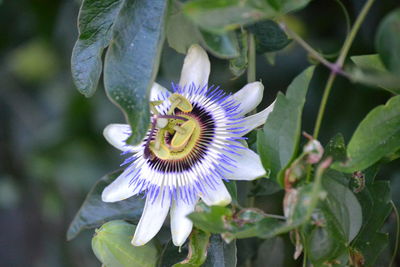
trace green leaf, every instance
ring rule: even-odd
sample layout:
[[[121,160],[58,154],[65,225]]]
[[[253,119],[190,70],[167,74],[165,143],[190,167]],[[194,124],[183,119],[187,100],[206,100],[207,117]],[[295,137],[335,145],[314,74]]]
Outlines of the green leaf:
[[[86,96],[91,96],[95,93],[102,70],[102,55],[103,51],[110,43],[112,35],[113,24],[117,16],[121,6],[122,0],[106,0],[102,1],[92,0],[84,0],[81,7],[78,20],[79,36],[72,51],[71,66],[73,80],[78,90]]]
[[[358,126],[348,145],[347,151],[348,161],[344,163],[335,163],[332,167],[341,171],[350,173],[358,170],[362,170],[372,165],[386,155],[393,153],[400,149],[400,95],[392,98],[384,105],[378,106],[371,111]]]
[[[390,186],[388,181],[378,181],[368,185],[361,192],[356,195],[360,202],[361,203],[364,217],[362,227],[359,233],[351,245],[352,248],[362,254],[366,266],[373,266],[379,255],[388,244],[388,235],[380,232],[383,224],[389,215],[392,209],[390,202],[391,199],[390,194]]]
[[[375,39],[376,47],[379,54],[383,62],[387,69],[394,73],[400,74],[400,34],[399,36],[400,28],[400,8],[397,8],[388,14],[382,21],[379,26]]]
[[[222,239],[220,235],[211,235],[209,244],[207,252],[207,259],[202,267],[229,267],[236,266],[237,260],[236,254],[237,254],[236,242],[234,241],[228,244]]]
[[[352,56],[351,59],[358,67],[368,69],[374,70],[379,72],[383,72],[387,71],[380,58],[378,54],[371,54],[369,55]]]
[[[183,9],[184,13],[196,24],[205,29],[212,32],[221,32],[235,29],[241,26],[252,23],[265,18],[271,18],[277,14],[276,10],[266,1],[258,0],[195,0],[184,4]]]
[[[322,266],[331,264],[340,261],[341,266],[346,266],[348,255],[348,245],[358,233],[362,224],[362,210],[358,200],[353,193],[348,187],[348,179],[341,173],[331,170],[327,170],[324,174],[322,180],[322,184],[327,196],[324,200],[319,203],[318,207],[313,214],[311,223],[302,228],[302,235],[305,239],[304,248],[311,262],[316,266]]]
[[[207,257],[207,248],[209,244],[210,233],[198,229],[194,229],[190,235],[189,250],[187,258],[181,262],[173,265],[173,267],[196,267],[201,266],[205,261]]]
[[[354,56],[350,58],[356,65],[359,68],[350,68],[346,70],[350,75],[352,81],[361,83],[366,85],[373,86],[377,86],[390,92],[396,94],[400,94],[400,79],[395,75],[387,71],[380,58],[378,54],[373,54],[371,55]]]
[[[175,13],[169,16],[168,20],[167,33],[167,39],[169,46],[176,50],[176,51],[185,55],[189,47],[193,44],[199,43],[201,39],[200,33],[197,27],[180,11],[175,11]]]
[[[274,2],[278,4],[278,9],[281,10],[282,13],[286,13],[298,10],[303,8],[312,0],[266,0],[269,2]]]
[[[103,265],[111,267],[130,267],[134,266],[141,267],[149,267],[156,266],[157,258],[157,251],[156,247],[152,241],[143,246],[136,247],[131,244],[131,240],[136,227],[126,222],[119,220],[106,223],[101,228],[96,230],[96,233],[92,240],[92,248],[97,258],[101,261]]]
[[[278,94],[274,108],[267,120],[262,131],[259,132],[257,138],[257,149],[260,155],[264,168],[270,171],[270,176],[283,186],[283,171],[278,176],[278,173],[288,166],[296,154],[300,137],[301,127],[301,118],[307,92],[313,73],[315,67],[309,67],[294,79],[287,90],[286,96],[280,93]]]
[[[204,43],[207,50],[215,56],[219,58],[225,59],[229,59],[239,57],[240,54],[238,40],[235,31],[230,31],[223,33],[214,33],[203,30],[200,30],[202,37]]]
[[[239,43],[238,41],[239,47],[239,56],[229,61],[229,66],[230,70],[235,77],[239,77],[240,76],[246,71],[248,64],[248,36],[247,32],[243,31],[244,32],[239,32],[237,31],[236,33],[238,37]]]
[[[250,196],[261,196],[270,195],[280,191],[282,188],[274,181],[270,179],[262,178],[260,179],[258,179],[253,182],[253,187],[250,193]]]
[[[254,34],[256,44],[256,48],[258,53],[264,53],[276,51],[280,50],[287,46],[291,42],[287,37],[286,33],[281,29],[277,23],[271,20],[264,20],[251,25],[248,28],[249,31]]]
[[[328,208],[323,208],[323,207],[313,214],[314,221],[313,225],[308,225],[306,230],[304,231],[305,241],[304,247],[309,259],[314,264],[312,265],[320,266],[320,264],[334,260],[346,251],[346,238],[340,227],[338,224],[334,214],[332,214]]]
[[[224,231],[224,223],[222,219],[224,217],[232,217],[232,211],[225,207],[215,206],[208,207],[208,206],[200,204],[197,209],[197,211],[190,214],[187,217],[197,224],[195,225],[204,231],[207,231],[213,233],[220,233]]]
[[[400,86],[399,88],[400,81],[399,77],[387,71],[385,72],[381,72],[373,71],[366,69],[351,68],[346,70],[349,75],[350,75],[350,79],[354,82],[360,83],[369,86],[379,87],[388,91],[393,94],[400,94]]]
[[[160,54],[164,38],[163,34],[167,7],[167,0],[155,0],[151,1],[143,0],[126,0],[123,5],[119,14],[114,24],[113,39],[107,52],[105,60],[104,73],[104,83],[108,97],[123,111],[126,118],[132,129],[132,134],[127,141],[130,144],[136,144],[140,142],[148,130],[150,121],[149,108],[149,96],[158,68]]]
[[[75,217],[71,223],[67,232],[67,240],[71,240],[74,238],[84,229],[94,228],[99,226],[108,221],[118,219],[128,219],[137,222],[140,218],[144,204],[144,200],[140,197],[132,197],[126,200],[113,203],[106,203],[101,200],[101,196],[103,189],[118,177],[121,171],[117,171],[101,178],[93,187],[87,196],[84,202]]]
[[[323,187],[328,194],[327,199],[323,202],[325,207],[330,211],[337,222],[345,234],[346,238],[346,242],[352,241],[360,230],[362,223],[362,210],[358,200],[350,189],[346,186],[335,180],[336,176],[341,176],[342,180],[348,180],[343,174],[332,170],[325,171],[322,181]]]
[[[339,133],[340,134],[335,135],[328,143],[325,148],[324,157],[325,158],[329,157],[329,156],[333,158],[334,161],[344,161],[346,158],[346,148],[344,139],[343,135]]]

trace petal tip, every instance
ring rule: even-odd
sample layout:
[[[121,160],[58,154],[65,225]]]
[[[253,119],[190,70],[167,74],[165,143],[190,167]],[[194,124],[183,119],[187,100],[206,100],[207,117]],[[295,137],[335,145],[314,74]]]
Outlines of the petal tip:
[[[103,191],[101,197],[101,198],[103,202],[114,202],[119,200],[115,200],[115,196],[113,196],[112,192],[107,186]]]
[[[144,240],[139,240],[136,238],[135,237],[137,236],[134,236],[131,242],[132,245],[137,247],[145,245],[147,242],[143,241]]]
[[[176,235],[172,234],[172,240],[174,245],[178,247],[180,247],[184,244],[188,237],[189,236],[178,235],[180,234]]]

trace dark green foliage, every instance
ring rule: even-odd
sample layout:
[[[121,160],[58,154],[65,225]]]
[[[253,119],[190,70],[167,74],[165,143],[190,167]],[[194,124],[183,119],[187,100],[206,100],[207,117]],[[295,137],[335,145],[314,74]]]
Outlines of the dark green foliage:
[[[142,0],[128,0],[124,2],[119,15],[115,21],[113,33],[113,40],[109,47],[105,58],[104,75],[104,83],[107,94],[111,100],[121,108],[126,118],[132,129],[132,135],[128,138],[127,142],[131,144],[136,144],[141,141],[148,130],[150,121],[149,110],[149,94],[158,70],[159,60],[164,37],[164,28],[167,5],[167,0],[161,0],[150,1]]]
[[[264,20],[251,25],[248,28],[250,32],[254,34],[255,39],[256,43],[256,48],[258,53],[264,53],[277,51],[282,49],[287,46],[290,42],[287,36],[277,23],[271,20]]]
[[[71,65],[73,78],[76,86],[79,91],[86,96],[92,96],[97,88],[102,70],[102,55],[103,51],[111,42],[113,25],[122,4],[123,0],[108,0],[104,1],[90,0],[84,0],[80,9],[78,26],[79,28],[79,37],[72,52]]]
[[[106,203],[101,200],[101,196],[103,189],[118,177],[121,172],[117,171],[103,177],[96,183],[88,194],[84,202],[69,227],[67,234],[67,239],[70,240],[74,238],[84,229],[99,227],[104,223],[111,220],[120,219],[125,219],[137,222],[140,218],[144,204],[144,200],[139,197],[132,197],[126,200],[114,203]]]

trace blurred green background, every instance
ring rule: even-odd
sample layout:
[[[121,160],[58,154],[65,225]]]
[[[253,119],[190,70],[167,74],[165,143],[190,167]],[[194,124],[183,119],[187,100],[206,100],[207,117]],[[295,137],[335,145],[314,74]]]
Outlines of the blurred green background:
[[[102,88],[89,100],[78,93],[71,80],[70,59],[72,48],[77,36],[76,24],[80,1],[66,0],[2,0],[0,7],[0,234],[0,266],[100,266],[91,250],[90,242],[93,231],[86,231],[71,242],[66,242],[65,235],[68,225],[94,182],[103,175],[118,168],[121,160],[117,151],[107,144],[102,135],[103,128],[109,123],[124,122],[119,110],[108,101]],[[342,78],[338,78],[328,103],[328,109],[322,128],[320,141],[324,144],[338,132],[343,133],[347,142],[361,119],[375,106],[386,102],[391,95],[385,91],[353,84]],[[346,24],[343,12],[335,0],[315,0],[305,9],[290,17],[290,25],[316,48],[326,54],[335,54],[340,48],[346,33]],[[258,55],[257,68],[257,79],[261,79],[266,87],[264,101],[260,108],[272,102],[278,90],[283,92],[293,78],[309,64],[307,54],[299,47],[293,43],[276,55],[275,64],[271,64],[264,55]],[[286,238],[265,241],[259,250],[265,250],[258,255],[251,248],[252,241],[239,241],[239,250],[254,253],[254,266],[291,266],[301,264],[292,262],[292,247]],[[400,4],[394,0],[376,1],[361,29],[351,51],[351,55],[374,53],[374,35],[378,24],[384,15]],[[324,84],[328,73],[324,68],[318,67],[307,101],[304,114],[304,130],[311,133]],[[178,54],[166,44],[163,51],[158,81],[165,86],[178,81],[183,55]],[[212,58],[212,73],[210,82],[221,85],[225,90],[235,91],[245,84],[245,75],[235,80],[229,70],[227,61]],[[393,200],[400,206],[400,163],[396,161],[382,168],[377,178],[392,180]],[[281,213],[282,191],[259,199],[257,205],[271,212]],[[391,233],[391,246],[383,254],[378,266],[386,266],[393,247],[395,219],[391,216],[384,228]],[[343,1],[353,22],[362,5],[363,0]]]

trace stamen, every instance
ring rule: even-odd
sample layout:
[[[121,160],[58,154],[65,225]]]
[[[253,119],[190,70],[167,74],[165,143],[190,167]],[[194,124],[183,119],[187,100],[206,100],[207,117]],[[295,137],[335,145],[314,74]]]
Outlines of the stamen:
[[[151,110],[153,114],[158,115],[159,113],[158,111],[155,107],[163,103],[163,101],[150,101],[150,110]]]
[[[183,96],[179,94],[173,93],[169,98],[170,102],[172,103],[169,111],[168,112],[169,115],[174,113],[175,108],[177,108],[184,112],[188,112],[192,111],[193,108],[191,103]]]
[[[175,131],[181,134],[185,134],[186,132],[185,128],[181,127],[177,125],[176,124],[173,128]]]
[[[160,149],[161,143],[164,136],[164,130],[160,130],[157,134],[156,136],[155,149],[158,150]]]

